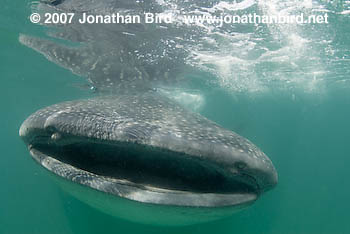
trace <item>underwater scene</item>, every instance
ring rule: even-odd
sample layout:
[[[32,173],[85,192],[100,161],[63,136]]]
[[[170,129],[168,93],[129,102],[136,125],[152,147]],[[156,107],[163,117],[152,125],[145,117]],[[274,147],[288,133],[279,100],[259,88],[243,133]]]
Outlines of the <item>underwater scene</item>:
[[[2,109],[0,119],[2,123],[0,168],[1,198],[0,215],[0,234],[83,233],[199,233],[334,234],[350,233],[349,211],[350,143],[350,1],[297,0],[293,1],[261,0],[29,0],[19,1],[4,0],[0,11],[0,72],[3,82],[0,102]]]

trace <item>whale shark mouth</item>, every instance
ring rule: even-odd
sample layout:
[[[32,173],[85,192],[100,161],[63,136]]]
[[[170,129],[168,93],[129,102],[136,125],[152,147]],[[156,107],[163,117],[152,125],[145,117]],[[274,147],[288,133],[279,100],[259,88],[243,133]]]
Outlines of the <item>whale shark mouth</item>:
[[[33,143],[28,146],[33,157],[45,167],[56,174],[65,178],[96,189],[122,197],[142,202],[157,204],[204,207],[233,206],[242,206],[247,205],[256,200],[259,193],[259,187],[253,177],[243,174],[229,175],[217,166],[206,161],[197,159],[183,153],[174,152],[169,150],[132,143],[114,143],[84,139],[80,141],[68,144],[42,143]]]

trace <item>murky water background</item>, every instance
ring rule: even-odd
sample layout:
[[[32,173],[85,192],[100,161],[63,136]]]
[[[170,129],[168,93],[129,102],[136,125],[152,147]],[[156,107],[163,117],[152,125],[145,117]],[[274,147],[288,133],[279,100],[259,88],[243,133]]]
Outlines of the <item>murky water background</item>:
[[[0,13],[0,73],[2,78],[1,91],[1,130],[0,139],[2,153],[0,159],[0,233],[184,233],[350,233],[349,214],[349,204],[350,152],[350,83],[349,74],[350,30],[349,1],[314,1],[316,9],[327,10],[330,16],[330,24],[298,27],[275,27],[268,29],[269,35],[262,34],[252,29],[240,33],[213,46],[215,53],[207,54],[202,44],[192,50],[196,53],[192,62],[203,68],[201,75],[210,82],[201,83],[197,88],[205,100],[200,112],[207,117],[251,140],[270,157],[279,173],[279,183],[277,187],[262,197],[251,207],[225,220],[183,228],[163,228],[140,225],[113,218],[92,208],[61,191],[44,170],[34,162],[18,136],[18,129],[23,120],[35,110],[59,102],[89,96],[89,91],[77,88],[82,79],[48,61],[42,56],[18,43],[18,33],[39,34],[44,29],[30,23],[27,18],[30,14],[29,0],[21,2],[4,0]],[[282,5],[276,1],[261,2],[244,11],[254,10],[271,11],[270,6],[277,10],[286,6],[300,8],[298,1],[289,1]]]

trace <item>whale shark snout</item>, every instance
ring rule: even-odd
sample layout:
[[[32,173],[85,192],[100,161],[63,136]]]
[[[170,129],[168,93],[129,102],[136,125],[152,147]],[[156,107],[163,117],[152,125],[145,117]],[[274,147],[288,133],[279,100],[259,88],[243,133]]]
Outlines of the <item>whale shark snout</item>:
[[[98,97],[90,99],[67,102],[46,107],[31,115],[21,126],[19,134],[27,145],[33,157],[43,166],[55,174],[68,180],[107,194],[139,203],[163,206],[212,209],[223,208],[233,211],[251,204],[264,192],[274,187],[277,182],[277,174],[269,158],[248,140],[231,131],[227,130],[198,114],[189,111],[155,92],[147,92],[143,94]],[[222,215],[209,215],[202,220],[218,218]]]

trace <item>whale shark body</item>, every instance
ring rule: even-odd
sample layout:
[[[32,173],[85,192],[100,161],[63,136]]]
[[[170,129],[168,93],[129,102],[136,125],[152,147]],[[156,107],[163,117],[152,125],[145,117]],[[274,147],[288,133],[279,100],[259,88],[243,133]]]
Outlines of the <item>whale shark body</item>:
[[[83,46],[71,47],[48,40],[24,35],[20,35],[20,42],[44,55],[53,62],[87,78],[100,95],[91,98],[66,102],[46,107],[34,113],[23,122],[19,134],[28,147],[32,156],[38,163],[51,172],[65,190],[90,205],[110,214],[136,222],[161,225],[186,225],[214,220],[225,217],[253,203],[260,195],[277,185],[277,173],[269,158],[250,141],[189,110],[157,90],[154,85],[165,81],[174,85],[178,80],[175,75],[185,66],[185,51],[166,50],[166,55],[156,61],[136,56],[132,43],[126,43],[124,29],[104,28],[106,34],[94,36],[96,25],[91,25],[86,28],[78,24],[72,24],[53,34],[57,37],[83,42]],[[62,11],[68,9],[75,12],[90,10],[94,12],[100,8],[78,3],[82,1],[68,0],[64,1],[46,1],[38,4],[37,9]],[[136,36],[131,40],[139,46],[139,50],[153,50],[151,41],[147,46],[140,46],[149,41],[147,29],[139,30],[140,36]],[[135,7],[136,2],[128,5],[125,0],[113,4],[123,10],[124,5]],[[104,3],[108,6],[114,1],[87,1],[99,5]],[[109,39],[112,34],[116,47],[111,44]],[[164,37],[164,33],[150,33]],[[108,39],[104,40],[95,39],[100,37]],[[159,47],[153,47],[156,52]]]

